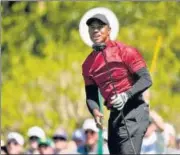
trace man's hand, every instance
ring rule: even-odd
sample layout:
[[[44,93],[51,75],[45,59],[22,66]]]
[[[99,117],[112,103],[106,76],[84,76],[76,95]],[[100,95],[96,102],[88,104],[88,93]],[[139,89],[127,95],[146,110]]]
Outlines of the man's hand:
[[[128,95],[125,93],[122,93],[115,95],[111,97],[111,100],[113,100],[109,103],[113,105],[113,108],[117,109],[118,111],[122,110],[124,106],[128,99]]]
[[[156,125],[157,129],[161,131],[162,132],[163,132],[165,128],[165,124],[163,119],[162,118],[156,111],[152,110],[150,110],[150,116],[152,119],[154,124]]]
[[[96,125],[99,129],[103,129],[102,118],[103,120],[103,115],[98,109],[94,109],[93,111],[93,115],[96,123]]]

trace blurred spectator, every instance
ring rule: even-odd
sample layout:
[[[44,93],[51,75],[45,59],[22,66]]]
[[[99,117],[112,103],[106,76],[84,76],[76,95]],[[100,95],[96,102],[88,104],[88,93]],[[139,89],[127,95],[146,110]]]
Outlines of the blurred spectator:
[[[53,147],[54,146],[52,140],[47,138],[41,138],[43,139],[39,139],[38,143],[38,147],[39,153],[43,155],[46,154],[52,154],[50,155],[55,154]]]
[[[75,142],[73,141],[69,141],[67,145],[67,148],[62,150],[61,150],[60,154],[79,154],[77,151],[77,146]]]
[[[66,131],[62,128],[61,127],[57,129],[52,138],[54,142],[55,146],[55,153],[58,154],[63,150],[67,148],[68,141],[67,140],[67,135]]]
[[[22,135],[16,132],[10,132],[7,137],[7,150],[8,154],[22,154],[23,152],[24,139]]]
[[[166,149],[165,153],[168,154],[180,154],[180,150],[179,152],[176,148],[176,134],[175,129],[172,124],[166,123],[165,124],[164,133],[165,141]]]
[[[1,140],[1,150],[0,154],[7,154],[7,149],[3,140]]]
[[[170,123],[165,123],[165,128],[164,132],[165,142],[166,146],[169,147],[174,148],[175,146],[175,130],[173,126],[174,125],[168,124]]]
[[[38,140],[44,138],[45,138],[45,132],[41,128],[37,126],[34,126],[29,129],[27,135],[28,133],[28,139],[29,137],[28,142],[29,147],[28,150],[27,149],[26,154],[36,154],[40,153],[38,151]]]
[[[108,133],[106,129],[104,129],[103,132],[103,154],[109,154],[108,143],[107,144],[108,140]]]
[[[159,154],[164,152],[164,141],[162,133],[164,130],[164,122],[160,115],[159,115],[154,111],[150,111],[150,123],[145,134],[145,135],[143,139],[141,150],[141,154]]]
[[[79,147],[83,145],[84,145],[85,141],[85,134],[83,130],[84,129],[77,129],[73,132],[72,137],[72,139],[76,144],[77,147]]]
[[[99,129],[96,127],[96,123],[95,123],[94,119],[86,119],[83,124],[83,127],[86,137],[85,145],[78,147],[78,152],[82,154],[88,154],[92,153],[97,154],[97,147],[98,137],[98,133]]]
[[[154,124],[151,123],[148,128],[146,133],[143,139],[141,150],[141,154],[157,154],[157,148],[156,144],[157,140],[157,136],[154,128]]]
[[[180,135],[178,135],[176,139],[176,147],[179,151],[180,149]]]

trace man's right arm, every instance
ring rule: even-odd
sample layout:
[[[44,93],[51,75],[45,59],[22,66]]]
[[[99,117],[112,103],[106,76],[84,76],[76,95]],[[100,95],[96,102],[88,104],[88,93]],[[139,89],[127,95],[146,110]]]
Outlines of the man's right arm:
[[[94,84],[90,85],[86,85],[85,88],[86,96],[86,100],[87,106],[91,114],[93,115],[93,111],[94,109],[98,109],[98,110],[100,109],[100,105],[98,97],[98,87]]]
[[[88,108],[90,112],[93,116],[95,120],[96,124],[97,127],[101,129],[103,129],[103,127],[102,123],[103,115],[100,111],[100,105],[98,97],[98,89],[97,85],[93,84],[91,85],[86,85],[85,89],[86,93],[86,101]]]
[[[103,114],[100,111],[100,105],[98,97],[98,87],[94,81],[91,77],[90,72],[90,67],[92,63],[90,60],[90,62],[86,59],[87,60],[83,63],[82,68],[82,73],[84,80],[85,84],[86,100],[87,106],[90,112],[93,116],[95,120],[97,127],[102,129],[103,128],[102,123]]]

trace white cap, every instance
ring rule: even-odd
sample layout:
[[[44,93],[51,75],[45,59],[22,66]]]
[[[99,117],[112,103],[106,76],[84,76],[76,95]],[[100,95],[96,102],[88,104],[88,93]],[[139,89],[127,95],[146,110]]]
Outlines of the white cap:
[[[94,130],[92,131],[98,132],[99,130],[97,127],[95,122],[94,119],[86,119],[83,124],[83,127],[81,127],[85,130],[89,130],[87,129],[92,130]]]
[[[17,141],[18,144],[23,145],[24,145],[24,139],[22,135],[16,132],[10,132],[7,137],[7,141],[9,141],[13,139]]]
[[[5,146],[5,144],[3,140],[1,140],[1,147],[4,146]]]
[[[45,133],[42,128],[41,128],[37,126],[35,126],[31,127],[28,131],[28,137],[37,136],[35,137],[41,138],[45,138],[45,136],[46,138]]]

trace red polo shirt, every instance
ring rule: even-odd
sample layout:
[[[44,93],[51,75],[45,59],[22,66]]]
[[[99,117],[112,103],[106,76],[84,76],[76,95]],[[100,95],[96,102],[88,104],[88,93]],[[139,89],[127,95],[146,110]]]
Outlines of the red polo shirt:
[[[115,93],[116,92],[113,92],[112,82],[109,76],[102,52],[104,52],[104,54],[108,62],[109,67],[114,83],[117,93],[125,92],[126,91],[131,88],[135,81],[133,78],[132,74],[142,68],[146,66],[145,62],[143,58],[139,52],[134,48],[126,45],[119,42],[114,41],[110,41],[106,43],[106,47],[103,51],[95,52],[96,51],[91,52],[84,62],[82,66],[82,73],[84,78],[85,84],[86,85],[91,85],[96,84],[100,89],[100,91],[106,102],[109,103],[110,99]]]

